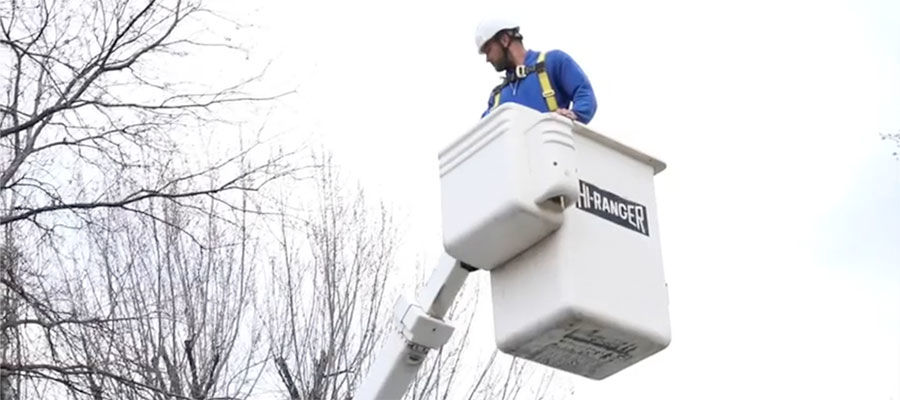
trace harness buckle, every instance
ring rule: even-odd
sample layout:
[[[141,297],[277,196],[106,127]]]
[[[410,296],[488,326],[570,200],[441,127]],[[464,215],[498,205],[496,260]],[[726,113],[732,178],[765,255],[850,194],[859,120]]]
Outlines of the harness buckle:
[[[543,92],[543,97],[548,98],[555,96],[555,91],[551,89]]]
[[[526,65],[517,65],[515,69],[515,74],[517,78],[522,79],[526,77],[527,75]]]

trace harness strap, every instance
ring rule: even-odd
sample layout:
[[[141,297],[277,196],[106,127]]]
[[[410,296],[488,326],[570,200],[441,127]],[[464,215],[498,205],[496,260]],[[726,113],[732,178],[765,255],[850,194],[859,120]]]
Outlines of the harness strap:
[[[555,92],[552,88],[548,75],[544,66],[545,53],[541,52],[538,57],[537,64],[542,66],[537,72],[539,80],[546,103],[550,112],[555,112],[558,108],[557,100],[555,96]]]
[[[523,79],[528,75],[534,72],[538,73],[538,78],[541,86],[542,94],[548,107],[548,110],[552,112],[558,110],[558,105],[556,100],[555,93],[550,82],[549,76],[546,71],[545,62],[545,52],[540,52],[536,64],[532,66],[524,67],[524,72],[521,77],[514,76],[514,80],[506,77],[503,82],[492,90],[493,100],[491,110],[495,109],[500,103],[502,89],[512,82]]]

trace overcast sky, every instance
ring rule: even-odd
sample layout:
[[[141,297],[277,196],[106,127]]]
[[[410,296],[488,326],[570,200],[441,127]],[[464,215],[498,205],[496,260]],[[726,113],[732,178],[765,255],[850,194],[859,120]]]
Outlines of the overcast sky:
[[[878,133],[900,131],[900,1],[719,1],[521,2],[460,1],[435,3],[407,1],[251,2],[215,3],[224,13],[255,24],[244,30],[250,64],[270,61],[268,85],[298,90],[271,119],[269,126],[296,135],[296,141],[317,137],[337,152],[339,162],[399,209],[407,222],[407,248],[436,260],[440,244],[438,150],[477,122],[498,76],[475,50],[474,26],[484,15],[503,8],[521,22],[526,47],[537,50],[564,49],[585,69],[597,93],[599,108],[590,127],[662,159],[670,166],[656,178],[665,273],[669,286],[673,341],[668,349],[602,382],[575,378],[577,399],[802,399],[900,399],[900,163]],[[491,346],[493,335],[488,325],[481,340]]]

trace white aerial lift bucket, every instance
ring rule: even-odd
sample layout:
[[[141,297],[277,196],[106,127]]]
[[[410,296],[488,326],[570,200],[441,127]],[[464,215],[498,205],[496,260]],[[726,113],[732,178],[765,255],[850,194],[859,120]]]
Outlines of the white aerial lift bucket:
[[[450,256],[468,265],[491,271],[495,336],[499,350],[509,354],[594,379],[603,379],[665,348],[670,340],[667,290],[663,272],[653,179],[665,166],[662,162],[558,115],[540,112],[515,104],[503,104],[440,153],[444,247]]]

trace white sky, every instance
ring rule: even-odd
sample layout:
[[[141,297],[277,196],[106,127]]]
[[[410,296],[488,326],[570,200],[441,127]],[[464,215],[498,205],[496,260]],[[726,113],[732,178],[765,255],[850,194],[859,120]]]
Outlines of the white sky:
[[[441,242],[437,151],[476,122],[498,78],[474,49],[473,30],[478,20],[493,9],[514,8],[529,49],[565,49],[586,70],[597,92],[599,108],[591,127],[662,159],[670,167],[656,178],[665,271],[669,285],[673,340],[670,348],[604,381],[575,380],[577,399],[721,399],[900,399],[900,165],[878,133],[900,131],[900,1],[632,1],[626,2],[574,1],[553,3],[522,0],[508,3],[471,1],[433,3],[408,1],[244,2],[216,3],[227,14],[255,23],[244,40],[251,49],[247,66],[219,66],[224,69],[250,67],[272,59],[268,81],[272,90],[297,88],[298,94],[285,100],[282,112],[269,116],[269,127],[294,134],[298,142],[314,135],[336,150],[340,162],[400,209],[407,220],[409,250],[435,258]],[[490,327],[481,333],[485,344],[493,343]]]

